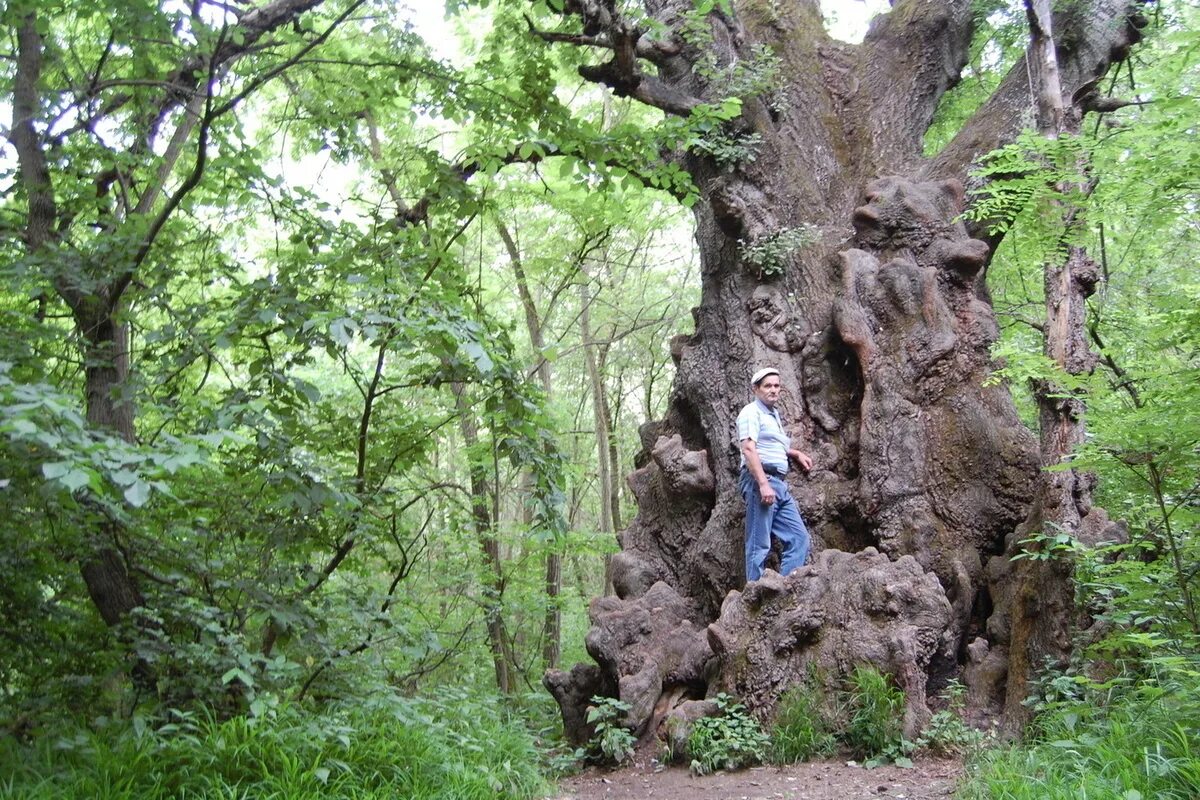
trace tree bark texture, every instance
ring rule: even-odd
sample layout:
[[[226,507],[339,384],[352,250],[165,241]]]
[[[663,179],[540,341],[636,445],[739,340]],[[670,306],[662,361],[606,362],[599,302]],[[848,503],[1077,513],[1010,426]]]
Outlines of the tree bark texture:
[[[693,4],[688,0],[646,0],[646,9],[673,34],[654,38],[620,19],[610,2],[568,3],[593,34],[607,37],[614,54],[609,64],[581,69],[581,74],[673,114],[722,96],[721,70],[754,58],[755,46],[766,45],[782,63],[772,88],[745,99],[733,135],[757,135],[756,157],[726,168],[697,153],[679,155],[701,192],[695,208],[703,288],[692,335],[672,343],[678,366],[666,417],[643,428],[638,468],[628,479],[639,508],[612,563],[612,580],[630,614],[653,587],[665,582],[688,603],[691,623],[710,623],[738,597],[758,611],[769,606],[742,593],[743,502],[738,491],[733,419],[750,397],[749,376],[763,365],[778,368],[785,389],[780,407],[792,438],[815,461],[812,473],[788,478],[814,538],[814,550],[878,551],[894,561],[910,555],[918,568],[935,576],[950,610],[939,642],[922,641],[915,661],[933,684],[962,670],[971,640],[982,638],[979,659],[1002,657],[1009,632],[989,619],[1005,611],[1009,599],[992,595],[1007,573],[1006,540],[1029,514],[1041,460],[1037,441],[1019,421],[1006,387],[991,382],[990,348],[999,333],[981,275],[992,250],[959,222],[970,163],[1015,137],[1036,107],[1022,61],[940,155],[926,159],[922,141],[939,101],[966,63],[974,23],[970,0],[900,0],[874,23],[860,46],[834,41],[824,32],[817,0],[742,0],[732,16],[716,10],[706,18],[713,39],[702,49],[677,34]],[[1056,24],[1070,34],[1059,43],[1063,94],[1097,78],[1139,38],[1135,2],[1093,0],[1071,4]],[[606,648],[616,636],[632,654],[641,646],[613,607],[593,604],[588,646],[610,686],[646,707],[643,697],[625,694],[621,662]],[[775,265],[755,254],[787,232],[801,230],[808,243],[788,249]],[[706,668],[728,676],[740,657],[710,628],[714,659]],[[663,669],[659,698],[713,683]],[[562,672],[545,679],[564,707],[564,720],[576,718]],[[880,602],[862,615],[899,613],[903,603]],[[654,75],[623,55],[625,50],[656,64]],[[694,68],[707,53],[715,56],[718,70]],[[657,716],[649,714],[632,721],[644,730]],[[811,630],[785,646],[814,641]]]

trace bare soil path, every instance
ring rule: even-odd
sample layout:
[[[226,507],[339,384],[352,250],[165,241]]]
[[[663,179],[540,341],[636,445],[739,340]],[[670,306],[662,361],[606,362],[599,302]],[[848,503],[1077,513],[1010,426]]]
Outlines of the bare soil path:
[[[685,767],[663,768],[654,761],[646,760],[618,770],[591,769],[561,782],[551,800],[858,800],[885,798],[904,798],[908,800],[943,800],[951,797],[963,770],[961,761],[946,759],[922,759],[909,769],[890,766],[868,769],[842,761],[818,761],[786,767],[758,767],[731,773],[721,773],[700,777],[691,775]]]

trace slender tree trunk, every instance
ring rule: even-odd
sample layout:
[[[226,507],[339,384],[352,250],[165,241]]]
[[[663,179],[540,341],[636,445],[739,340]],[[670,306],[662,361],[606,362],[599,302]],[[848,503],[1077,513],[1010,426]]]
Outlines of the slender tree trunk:
[[[613,491],[613,463],[611,459],[612,449],[610,438],[610,417],[604,383],[598,356],[599,346],[591,340],[593,335],[590,316],[592,297],[588,284],[585,279],[579,285],[581,309],[579,321],[592,402],[594,427],[595,431],[600,519],[599,530],[603,534],[616,536],[611,499]],[[605,556],[605,593],[609,594],[612,588],[611,575],[611,557]]]
[[[505,624],[503,599],[505,584],[500,544],[494,534],[492,510],[493,489],[489,481],[487,466],[470,459],[468,465],[471,496],[471,514],[477,539],[484,557],[484,606],[489,645],[492,656],[497,688],[504,694],[511,693],[515,688],[508,632]],[[479,444],[478,427],[474,412],[466,398],[466,386],[459,381],[451,386],[459,419],[459,428],[467,451],[474,451]]]
[[[537,365],[537,372],[548,407],[553,394],[553,382],[550,362],[544,357],[545,343],[541,319],[528,283],[519,249],[511,233],[501,221],[497,218],[496,227],[510,258],[516,284],[523,308],[528,332]],[[560,599],[562,584],[562,558],[557,542],[552,542],[545,558],[544,585],[546,608],[543,624],[543,669],[552,669],[558,667],[561,650],[561,614]],[[522,480],[528,498],[531,485],[527,473]],[[527,505],[525,520],[528,525],[533,520]]]
[[[618,441],[615,433],[615,415],[611,405],[606,402],[605,406],[606,426],[608,432],[610,475],[610,482],[607,499],[610,507],[610,516],[615,531],[623,530],[624,524],[622,518],[620,503],[620,477],[623,473],[619,456]]]
[[[111,431],[132,444],[135,440],[133,403],[128,399],[127,381],[129,376],[128,327],[110,311],[103,309],[90,319],[76,311],[77,324],[85,342],[85,398],[86,420],[98,429]],[[111,627],[126,619],[135,608],[144,605],[144,598],[128,570],[127,555],[114,547],[120,535],[120,527],[112,521],[101,524],[93,554],[81,561],[80,572],[101,618]],[[140,662],[135,674],[148,680],[152,672],[147,664]]]

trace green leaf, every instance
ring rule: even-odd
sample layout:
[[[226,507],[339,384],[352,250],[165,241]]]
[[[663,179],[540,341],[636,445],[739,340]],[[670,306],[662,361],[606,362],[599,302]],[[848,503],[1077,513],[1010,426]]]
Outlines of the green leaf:
[[[240,667],[233,667],[224,673],[221,678],[221,684],[227,685],[236,679],[249,688],[253,688],[254,684],[253,678]]]
[[[487,373],[491,371],[493,367],[493,361],[481,344],[474,341],[467,341],[462,343],[462,348],[472,360],[477,370],[481,373]]]
[[[142,480],[138,479],[126,488],[123,493],[126,500],[132,507],[139,508],[145,505],[148,501],[151,494],[151,486]]]
[[[92,473],[83,469],[72,469],[60,479],[60,483],[67,487],[70,491],[75,492],[92,483]]]
[[[51,480],[60,479],[72,469],[72,465],[70,462],[63,461],[59,462],[46,463],[42,465],[42,472],[45,478]]]

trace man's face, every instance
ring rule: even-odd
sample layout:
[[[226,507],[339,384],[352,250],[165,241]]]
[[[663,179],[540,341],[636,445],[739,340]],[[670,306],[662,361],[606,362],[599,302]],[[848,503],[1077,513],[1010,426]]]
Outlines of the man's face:
[[[754,390],[756,397],[762,402],[770,408],[774,407],[778,401],[781,390],[781,383],[778,375],[771,374],[761,380]]]

